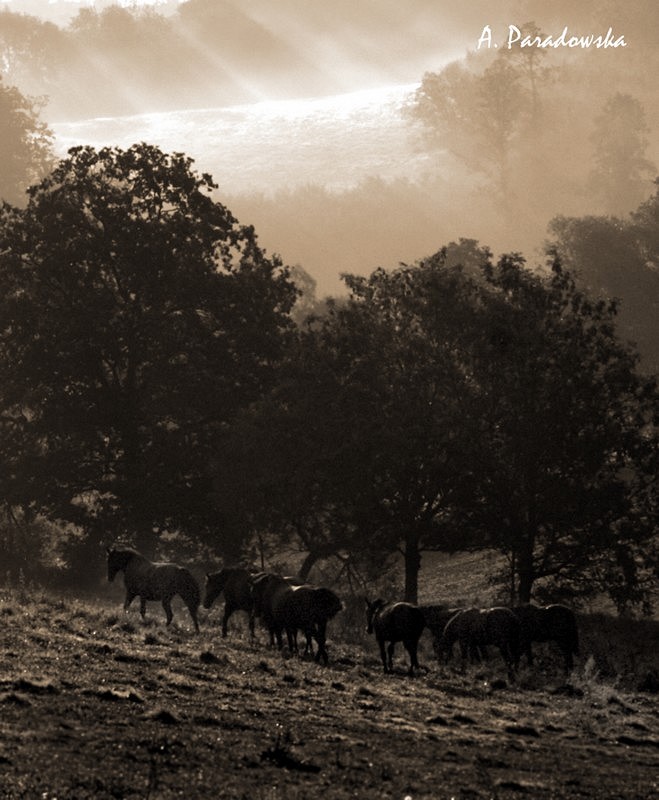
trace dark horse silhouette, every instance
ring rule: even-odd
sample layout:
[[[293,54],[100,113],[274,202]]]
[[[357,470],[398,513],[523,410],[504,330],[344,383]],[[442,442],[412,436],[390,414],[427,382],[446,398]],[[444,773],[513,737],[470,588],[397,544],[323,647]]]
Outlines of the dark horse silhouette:
[[[307,644],[305,652],[312,651],[312,639],[316,639],[318,646],[315,660],[329,662],[326,647],[326,632],[327,624],[342,608],[341,601],[331,590],[306,584],[302,584],[295,578],[285,577],[272,573],[262,573],[254,577],[252,584],[252,594],[254,605],[254,615],[260,617],[270,634],[272,644],[276,642],[279,649],[283,647],[282,635],[285,631],[290,652],[297,652],[297,631],[302,630],[305,634]]]
[[[126,590],[124,610],[127,610],[135,597],[140,596],[140,612],[143,619],[145,617],[147,601],[161,601],[169,625],[173,618],[171,601],[177,593],[183,600],[188,608],[196,630],[199,631],[197,613],[200,602],[200,590],[196,580],[188,569],[173,563],[153,563],[134,549],[108,549],[107,554],[108,580],[112,582],[118,572],[123,571]]]
[[[252,580],[253,574],[245,568],[237,567],[227,567],[213,573],[206,573],[205,595],[203,603],[204,608],[209,609],[222,592],[224,592],[225,602],[222,623],[222,637],[226,637],[228,620],[234,612],[242,610],[249,614],[249,624],[250,636],[254,638],[254,604],[252,594]]]
[[[291,588],[289,583],[283,576],[273,573],[261,573],[254,577],[251,590],[254,615],[262,620],[263,624],[270,634],[270,644],[274,645],[275,641],[280,649],[283,645],[282,639],[283,625],[275,618],[274,607],[280,594]]]
[[[577,624],[573,611],[564,605],[554,604],[542,607],[531,604],[526,604],[513,608],[514,612],[520,620],[520,642],[521,652],[525,654],[529,665],[533,664],[532,642],[543,642],[554,641],[559,647],[564,659],[564,666],[566,673],[573,669],[573,655],[579,655],[579,646]]]
[[[415,668],[420,669],[417,654],[418,642],[426,624],[423,612],[415,605],[405,602],[385,603],[381,598],[371,603],[366,599],[366,608],[367,630],[369,634],[374,633],[379,646],[382,661],[385,673],[393,672],[393,655],[396,642],[402,641],[410,657],[409,675],[413,675]],[[389,645],[385,653],[385,645],[388,641]]]
[[[318,647],[315,660],[328,664],[328,656],[326,646],[326,631],[328,622],[342,609],[342,603],[336,594],[329,589],[310,585],[290,586],[290,591],[280,593],[273,608],[273,615],[277,624],[282,624],[286,632],[289,648],[293,652],[297,652],[297,631],[302,630],[306,636],[307,646],[305,652],[311,649],[312,637],[316,640]]]
[[[520,623],[517,617],[510,609],[502,607],[484,609],[470,608],[460,611],[447,622],[442,637],[442,647],[449,658],[456,640],[459,644],[463,662],[470,658],[475,661],[485,654],[485,648],[489,645],[498,647],[510,675],[514,674],[519,658]]]
[[[441,660],[443,655],[443,633],[446,625],[450,619],[462,610],[461,608],[452,608],[446,605],[438,604],[422,604],[418,606],[423,613],[426,625],[432,637],[433,648],[438,660]]]

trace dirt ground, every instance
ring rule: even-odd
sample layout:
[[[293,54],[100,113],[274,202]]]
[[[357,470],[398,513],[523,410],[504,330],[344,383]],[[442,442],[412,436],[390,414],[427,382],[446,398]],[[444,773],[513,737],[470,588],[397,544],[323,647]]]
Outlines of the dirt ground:
[[[283,800],[307,798],[456,798],[587,798],[637,800],[659,797],[659,705],[656,694],[618,691],[581,665],[568,682],[541,666],[522,670],[515,685],[510,685],[498,660],[466,670],[437,665],[426,642],[422,655],[429,672],[408,679],[402,651],[396,651],[396,674],[383,675],[374,640],[352,643],[329,637],[329,667],[268,649],[263,631],[252,645],[245,632],[233,629],[226,641],[219,638],[219,608],[203,620],[201,634],[195,634],[179,607],[169,629],[157,604],[150,604],[145,624],[134,609],[125,615],[118,604],[65,601],[43,595],[28,601],[0,595],[0,798],[51,800],[69,798],[231,798],[251,800]]]

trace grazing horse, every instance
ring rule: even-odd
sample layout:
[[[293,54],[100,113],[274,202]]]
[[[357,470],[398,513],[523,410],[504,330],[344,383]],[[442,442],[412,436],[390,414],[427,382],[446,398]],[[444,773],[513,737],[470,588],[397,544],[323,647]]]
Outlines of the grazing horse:
[[[554,604],[542,607],[531,604],[526,604],[512,609],[520,621],[520,642],[521,652],[525,653],[529,665],[533,664],[532,642],[543,642],[554,641],[560,649],[564,659],[565,672],[569,673],[573,667],[573,655],[579,655],[578,633],[576,619],[573,611],[564,605]]]
[[[509,675],[513,675],[519,660],[520,623],[517,617],[510,609],[502,607],[484,609],[472,608],[462,610],[447,622],[442,637],[442,644],[449,658],[455,642],[459,642],[463,663],[469,658],[475,660],[485,654],[485,648],[489,645],[497,646],[508,669]]]
[[[196,580],[188,569],[173,563],[154,563],[133,549],[108,549],[107,554],[108,580],[112,582],[118,572],[123,571],[126,590],[124,608],[126,612],[136,595],[140,597],[140,612],[143,619],[145,617],[147,601],[160,600],[167,616],[167,626],[171,623],[173,616],[170,602],[177,593],[182,598],[188,608],[197,632],[199,631],[197,613],[200,602],[200,590]]]
[[[224,592],[225,602],[222,623],[222,637],[226,637],[228,620],[235,611],[243,610],[249,614],[249,623],[250,637],[254,638],[254,604],[251,591],[252,585],[252,574],[246,569],[239,567],[227,567],[213,573],[207,573],[205,587],[205,595],[203,603],[204,608],[209,609],[222,592]]]
[[[328,621],[342,609],[341,601],[331,590],[300,583],[299,579],[271,573],[262,573],[254,577],[252,584],[252,594],[255,616],[260,616],[270,635],[271,645],[277,644],[280,650],[283,645],[282,633],[286,632],[290,652],[297,652],[297,632],[300,628],[305,633],[306,641],[305,655],[309,651],[313,652],[312,641],[314,637],[319,645],[315,660],[328,661],[326,646],[326,629]]]
[[[379,646],[382,661],[385,673],[393,672],[393,655],[396,642],[402,641],[410,657],[410,666],[408,674],[413,675],[415,668],[420,669],[417,657],[418,642],[426,624],[423,612],[415,605],[405,602],[385,603],[381,598],[371,603],[366,599],[367,634],[374,633]],[[390,643],[385,653],[385,642]]]
[[[439,661],[443,652],[443,635],[444,629],[449,620],[458,613],[462,609],[458,608],[451,608],[445,605],[438,605],[427,604],[418,606],[423,613],[426,625],[432,636],[433,644],[433,648]]]
[[[274,646],[275,640],[280,650],[283,645],[282,639],[283,625],[275,616],[274,609],[281,596],[291,589],[290,583],[282,576],[272,573],[261,573],[253,578],[251,590],[254,615],[260,617],[270,636],[270,644]]]
[[[328,656],[326,648],[326,630],[328,622],[342,609],[342,603],[335,593],[326,588],[308,585],[290,586],[290,591],[279,593],[271,611],[277,624],[281,624],[286,631],[289,648],[292,652],[297,652],[297,631],[302,630],[305,634],[307,642],[308,651],[313,637],[319,646],[314,660],[328,663]]]

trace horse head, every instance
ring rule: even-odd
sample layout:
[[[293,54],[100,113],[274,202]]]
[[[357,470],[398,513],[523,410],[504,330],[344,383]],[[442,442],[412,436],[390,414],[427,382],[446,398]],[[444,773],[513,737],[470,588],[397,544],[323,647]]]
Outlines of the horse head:
[[[230,575],[230,571],[225,567],[216,572],[206,574],[205,595],[203,604],[204,608],[209,609],[217,598],[221,594],[225,587],[227,580]]]
[[[372,602],[369,602],[367,598],[364,598],[366,605],[367,633],[369,634],[373,633],[373,623],[377,614],[385,604],[383,600],[379,598]]]

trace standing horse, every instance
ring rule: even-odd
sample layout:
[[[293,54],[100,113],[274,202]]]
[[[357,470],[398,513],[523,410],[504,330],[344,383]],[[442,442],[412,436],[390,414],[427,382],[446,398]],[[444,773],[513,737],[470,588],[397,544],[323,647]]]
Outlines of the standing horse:
[[[270,636],[270,645],[274,646],[275,640],[279,649],[283,647],[282,634],[286,626],[280,614],[276,613],[281,598],[287,594],[286,590],[304,585],[296,576],[282,576],[276,573],[259,573],[252,578],[251,585],[251,593],[253,604],[253,616],[260,617]],[[307,646],[305,653],[312,648],[311,634],[307,634]]]
[[[108,580],[112,582],[118,572],[123,571],[126,590],[124,608],[126,612],[135,597],[140,596],[140,613],[144,620],[147,601],[160,600],[167,616],[167,626],[171,623],[173,616],[170,602],[177,593],[182,598],[188,608],[197,632],[199,631],[197,613],[200,602],[200,590],[196,580],[188,569],[173,563],[154,563],[133,549],[108,549],[107,554]]]
[[[525,653],[529,665],[533,664],[532,642],[543,642],[554,641],[560,649],[564,659],[565,672],[569,673],[573,667],[573,655],[579,655],[578,633],[576,619],[573,611],[564,605],[554,604],[543,607],[527,604],[512,609],[520,621],[520,636],[521,652]]]
[[[463,663],[469,658],[473,661],[483,656],[488,645],[498,646],[510,676],[514,675],[519,659],[520,624],[518,618],[510,609],[502,607],[484,609],[471,608],[461,611],[450,619],[445,627],[442,638],[442,644],[449,658],[455,642],[459,642]]]
[[[224,592],[225,602],[222,623],[222,637],[226,637],[228,620],[235,611],[243,610],[249,614],[249,623],[250,637],[254,638],[254,604],[251,590],[252,586],[252,574],[246,569],[238,567],[227,567],[213,573],[206,573],[205,595],[203,603],[204,608],[209,609],[220,594]]]
[[[402,641],[410,657],[410,666],[408,674],[413,675],[415,668],[420,669],[417,654],[418,642],[426,623],[423,613],[417,606],[407,602],[385,603],[381,598],[371,603],[366,599],[367,634],[374,633],[379,646],[385,673],[393,672],[393,655],[396,642]],[[390,643],[385,654],[385,642]]]
[[[279,594],[272,610],[276,625],[281,623],[286,631],[289,648],[292,652],[297,652],[297,631],[302,630],[305,634],[307,642],[306,652],[310,649],[312,637],[316,639],[319,648],[314,659],[328,664],[328,656],[326,648],[326,630],[328,622],[342,609],[342,603],[335,593],[326,588],[307,585],[291,586],[289,592],[283,592]]]
[[[276,640],[278,648],[282,648],[283,644],[282,639],[283,625],[275,616],[274,609],[281,596],[291,589],[290,583],[282,576],[272,573],[261,573],[253,578],[251,590],[254,615],[260,617],[270,636],[270,644],[274,645]]]

